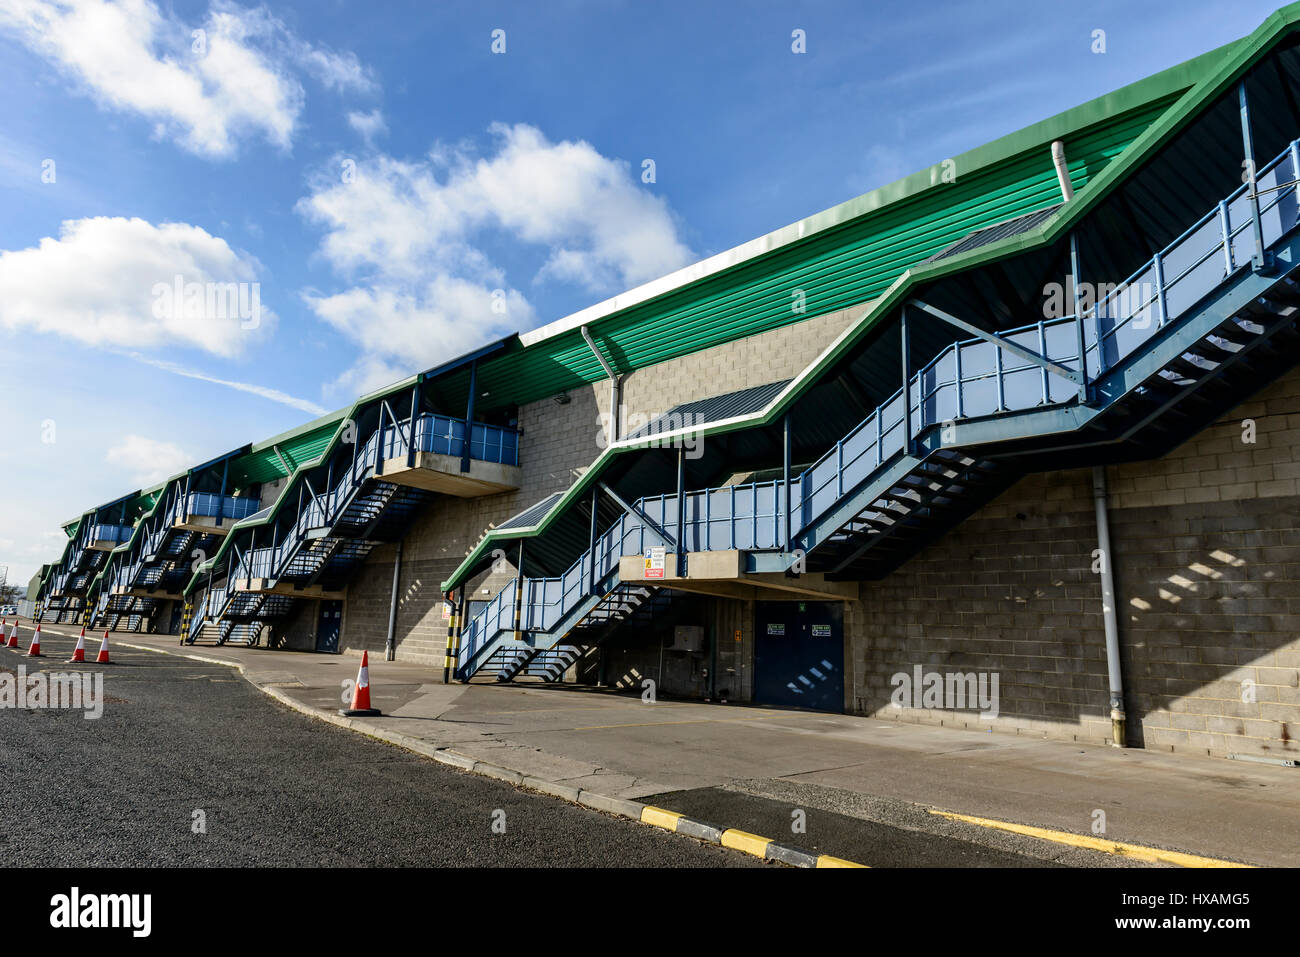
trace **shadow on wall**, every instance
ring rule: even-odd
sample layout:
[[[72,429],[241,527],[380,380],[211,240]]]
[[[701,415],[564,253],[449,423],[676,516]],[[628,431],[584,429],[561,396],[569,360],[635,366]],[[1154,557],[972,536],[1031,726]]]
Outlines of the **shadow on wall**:
[[[1089,512],[1073,511],[971,519],[880,582],[863,582],[862,601],[848,611],[854,623],[845,627],[857,676],[853,710],[884,718],[1109,744],[1111,729],[1099,576],[1092,571],[1095,526]],[[1198,517],[1164,507],[1111,510],[1128,745],[1212,754],[1236,753],[1300,759],[1293,737],[1300,711],[1300,550],[1285,544],[1296,540],[1294,499],[1206,504]],[[996,700],[991,708],[950,693],[964,686],[978,692],[981,674],[988,689],[996,675]],[[1022,510],[1033,485],[1007,493]]]

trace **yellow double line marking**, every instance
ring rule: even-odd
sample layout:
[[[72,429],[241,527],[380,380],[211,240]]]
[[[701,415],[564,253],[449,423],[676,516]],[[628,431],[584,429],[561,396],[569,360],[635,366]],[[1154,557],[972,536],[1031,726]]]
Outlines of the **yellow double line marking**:
[[[929,813],[952,820],[1010,832],[1151,863],[1163,863],[1192,868],[1250,868],[1254,865],[1239,863],[1146,846],[1109,840],[1066,832],[966,815],[929,808]]]

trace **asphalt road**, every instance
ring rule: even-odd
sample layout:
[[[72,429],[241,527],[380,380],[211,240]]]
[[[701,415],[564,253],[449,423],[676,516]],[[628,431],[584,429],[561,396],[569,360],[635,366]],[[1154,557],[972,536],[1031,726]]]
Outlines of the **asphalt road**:
[[[0,856],[9,866],[497,866],[779,867],[746,855],[606,815],[454,769],[295,713],[262,694],[228,668],[150,652],[114,648],[112,665],[65,665],[75,640],[42,632],[43,659],[25,658],[29,631],[22,629],[22,650],[0,649],[0,670],[104,671],[107,701],[101,718],[87,721],[79,711],[0,709]],[[195,811],[201,811],[206,833],[194,833]],[[493,822],[504,822],[504,833],[494,833]]]

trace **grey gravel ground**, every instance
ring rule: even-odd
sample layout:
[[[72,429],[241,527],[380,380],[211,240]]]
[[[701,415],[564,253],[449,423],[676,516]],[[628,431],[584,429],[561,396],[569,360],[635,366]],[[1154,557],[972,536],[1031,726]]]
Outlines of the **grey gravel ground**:
[[[574,866],[775,867],[748,856],[616,818],[445,766],[294,713],[260,693],[227,668],[149,652],[115,648],[112,666],[65,665],[75,640],[42,634],[45,656],[38,664],[12,649],[0,650],[0,669],[103,670],[109,700],[99,720],[85,720],[80,712],[0,709],[0,860],[11,866]],[[493,811],[505,811],[505,834],[492,833]],[[207,834],[193,834],[194,811],[204,811]]]

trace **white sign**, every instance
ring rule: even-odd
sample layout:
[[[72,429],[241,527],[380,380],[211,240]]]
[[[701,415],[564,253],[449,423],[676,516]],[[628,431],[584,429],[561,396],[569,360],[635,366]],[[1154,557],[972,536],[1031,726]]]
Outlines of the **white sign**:
[[[647,549],[644,556],[645,560],[644,577],[648,579],[663,579],[665,575],[665,546],[655,546]]]

